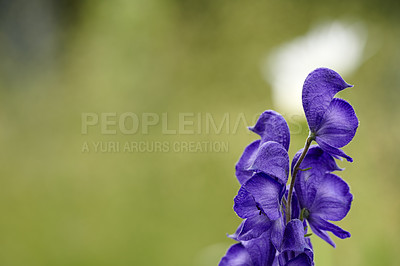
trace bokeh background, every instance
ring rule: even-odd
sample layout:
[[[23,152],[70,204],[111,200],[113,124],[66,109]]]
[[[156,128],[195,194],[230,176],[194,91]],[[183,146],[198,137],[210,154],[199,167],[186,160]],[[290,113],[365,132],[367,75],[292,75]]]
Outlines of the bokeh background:
[[[324,1],[224,0],[118,0],[114,1],[74,0],[0,0],[0,265],[148,265],[195,266],[216,265],[232,242],[225,234],[234,232],[240,221],[232,209],[233,199],[239,187],[234,174],[234,165],[246,145],[258,137],[248,133],[244,124],[235,132],[163,135],[161,122],[150,128],[149,133],[103,135],[99,125],[83,135],[81,129],[81,113],[167,113],[169,128],[177,128],[179,113],[211,114],[218,123],[227,112],[233,120],[242,113],[249,120],[266,109],[275,109],[285,114],[293,134],[290,149],[291,156],[302,147],[308,132],[302,113],[293,116],[292,111],[275,101],[273,82],[269,82],[274,65],[270,58],[275,51],[319,26],[331,23],[357,24],[352,33],[363,38],[356,48],[358,62],[344,73],[345,80],[356,86],[339,94],[354,106],[361,123],[355,138],[344,150],[356,159],[354,163],[339,162],[346,170],[341,175],[350,185],[355,200],[348,216],[338,224],[353,234],[346,241],[335,238],[336,250],[313,235],[316,265],[400,265],[398,240],[400,236],[399,164],[398,145],[400,138],[400,64],[400,2],[393,0]],[[228,152],[82,152],[82,143],[98,141],[168,141],[223,141],[229,144]],[[294,53],[285,64],[309,63],[309,56],[296,57]],[[341,52],[337,56],[343,62],[357,60]],[[301,102],[289,91],[286,95],[290,102]],[[351,44],[341,39],[337,45],[347,46]],[[287,74],[286,79],[291,80],[293,75]]]

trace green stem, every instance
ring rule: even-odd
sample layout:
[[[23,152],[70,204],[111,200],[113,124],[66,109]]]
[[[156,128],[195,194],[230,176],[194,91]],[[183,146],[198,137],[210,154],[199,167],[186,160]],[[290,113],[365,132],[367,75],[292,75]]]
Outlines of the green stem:
[[[291,219],[291,203],[294,185],[295,184],[296,176],[300,168],[299,168],[301,163],[304,159],[310,147],[311,143],[314,139],[313,135],[310,135],[307,139],[302,153],[300,156],[293,169],[290,186],[289,189],[287,200],[286,211],[286,223],[288,223]]]

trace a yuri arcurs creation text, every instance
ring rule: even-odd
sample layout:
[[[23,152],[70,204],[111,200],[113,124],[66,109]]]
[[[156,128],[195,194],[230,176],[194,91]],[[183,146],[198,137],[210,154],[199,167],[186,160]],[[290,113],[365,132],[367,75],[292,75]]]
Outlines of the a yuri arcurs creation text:
[[[310,73],[304,82],[302,94],[303,107],[310,131],[304,147],[295,154],[290,167],[288,152],[290,140],[289,128],[284,118],[277,112],[269,110],[262,113],[255,125],[249,129],[261,137],[246,147],[236,166],[236,176],[241,186],[234,200],[234,210],[243,220],[234,234],[229,236],[238,242],[230,247],[220,262],[219,266],[269,266],[314,265],[314,255],[310,237],[313,232],[334,247],[335,246],[327,231],[342,239],[350,237],[350,233],[332,223],[343,219],[349,212],[353,198],[348,185],[344,180],[333,172],[343,170],[336,164],[335,159],[345,158],[349,163],[354,160],[340,149],[349,143],[355,135],[359,122],[352,106],[345,100],[333,97],[340,91],[352,86],[346,83],[338,73],[328,68],[319,68]],[[291,173],[289,181],[289,168]],[[312,145],[313,140],[317,143]]]

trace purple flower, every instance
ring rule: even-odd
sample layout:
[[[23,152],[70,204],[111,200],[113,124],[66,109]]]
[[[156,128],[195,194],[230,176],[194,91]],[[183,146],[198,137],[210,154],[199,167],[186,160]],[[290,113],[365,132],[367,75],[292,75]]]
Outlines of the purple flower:
[[[288,179],[289,169],[289,157],[287,151],[289,144],[289,130],[286,122],[281,115],[273,111],[265,111],[258,120],[255,126],[249,129],[260,135],[261,139],[254,142],[246,148],[236,167],[238,180],[242,185],[237,195],[234,200],[234,209],[238,216],[245,219],[237,231],[237,239],[241,241],[246,241],[258,237],[265,232],[269,230],[271,236],[271,240],[276,246],[280,245],[283,233],[283,223],[281,205],[282,197],[285,191],[285,185]]]
[[[260,236],[247,241],[240,241],[240,243],[235,244],[230,247],[225,255],[222,259],[219,265],[222,266],[244,266],[261,266],[280,265],[291,266],[302,265],[313,266],[313,251],[310,239],[304,236],[305,232],[303,223],[299,219],[294,219],[285,227],[283,237],[280,243],[280,248],[278,251],[273,244],[269,232],[265,232]],[[231,238],[237,240],[237,231]]]
[[[260,145],[259,147],[253,163],[248,170],[251,170],[255,172],[261,172],[266,174],[273,178],[277,181],[282,184],[286,184],[288,179],[289,171],[289,157],[286,149],[280,144],[271,140]]]
[[[321,67],[308,75],[303,88],[303,105],[310,130],[310,134],[303,149],[296,153],[292,161],[290,184],[286,187],[289,177],[289,160],[288,151],[290,139],[289,129],[285,120],[280,114],[270,110],[262,113],[255,126],[248,129],[262,137],[246,147],[236,166],[236,176],[241,186],[234,200],[234,210],[243,220],[234,234],[229,236],[239,242],[231,246],[220,262],[220,266],[313,266],[313,248],[307,231],[309,225],[313,232],[333,246],[335,245],[328,235],[328,231],[341,238],[348,238],[351,234],[330,222],[342,220],[350,210],[352,198],[349,187],[346,182],[331,172],[343,170],[336,163],[335,158],[344,157],[349,161],[353,160],[339,148],[348,144],[354,137],[359,122],[351,105],[342,99],[334,98],[336,93],[350,86],[334,71]],[[314,139],[319,145],[311,145]]]
[[[289,164],[289,159],[287,152],[290,142],[290,135],[288,126],[284,118],[279,113],[269,110],[262,113],[254,127],[250,127],[249,129],[259,135],[262,138],[253,142],[248,146],[245,149],[235,168],[237,178],[240,184],[244,184],[254,173],[256,171],[261,171],[281,181],[284,185],[287,181],[288,170],[285,166]],[[280,167],[285,164],[284,168]],[[265,152],[269,153],[269,155],[264,153]],[[271,142],[268,145],[267,142]]]
[[[344,89],[353,86],[346,83],[339,74],[332,70],[327,68],[318,68],[309,74],[304,83],[303,87],[302,98],[303,106],[310,130],[311,137],[319,144],[322,149],[336,157],[339,156],[345,158],[352,163],[352,158],[345,154],[340,148],[348,144],[353,138],[356,132],[359,123],[353,107],[349,103],[342,99],[338,98],[333,98],[336,94]]]
[[[219,266],[253,266],[253,263],[251,259],[250,255],[242,243],[236,243],[229,248],[226,254],[221,260],[219,264]]]
[[[249,240],[258,237],[266,231],[271,231],[272,236],[271,241],[277,246],[279,246],[283,233],[283,221],[281,211],[281,200],[286,187],[264,173],[257,173],[244,184],[243,184],[234,200],[234,209],[238,216],[245,219],[239,227],[236,233],[236,238],[239,240]]]
[[[281,249],[281,253],[276,257],[279,262],[278,266],[279,265],[313,265],[313,252],[311,243],[309,239],[304,236],[306,232],[304,228],[303,222],[297,219],[292,219],[286,226],[284,233],[282,245]]]
[[[252,239],[248,241],[242,241],[231,246],[228,250],[225,256],[220,260],[219,266],[265,266],[272,265],[275,257],[276,251],[274,247],[269,239],[269,235],[267,231],[259,237]]]
[[[326,231],[330,231],[339,238],[345,238],[350,237],[350,233],[327,221],[337,221],[341,220],[346,216],[350,209],[353,197],[346,182],[342,180],[339,176],[330,173],[336,170],[342,170],[337,166],[333,157],[328,153],[324,151],[318,146],[312,146],[309,150],[301,165],[304,168],[312,168],[305,171],[300,171],[297,176],[295,187],[296,194],[304,217],[308,222],[313,232],[331,245],[335,247],[334,243],[330,238]],[[293,166],[302,151],[299,151],[295,156],[292,165]]]
[[[291,266],[313,266],[314,264],[314,263],[310,257],[305,253],[300,253],[300,254],[289,260],[290,259],[282,258],[287,255],[286,254],[282,254],[282,255],[278,257],[279,261],[280,264],[276,264],[278,265]]]
[[[329,153],[320,148],[319,145],[311,145],[308,151],[306,156],[301,164],[302,168],[305,169],[309,168],[313,169],[312,173],[320,172],[318,174],[323,174],[328,172],[339,171],[344,170],[338,166],[333,156]],[[292,161],[291,170],[292,171],[301,154],[304,151],[301,148],[294,156]],[[303,173],[311,173],[307,171],[303,171]]]

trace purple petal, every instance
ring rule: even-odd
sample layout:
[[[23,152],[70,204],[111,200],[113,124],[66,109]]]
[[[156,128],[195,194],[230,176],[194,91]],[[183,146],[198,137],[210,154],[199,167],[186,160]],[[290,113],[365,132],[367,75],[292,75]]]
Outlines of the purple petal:
[[[329,153],[333,156],[337,158],[338,157],[342,157],[346,159],[347,161],[352,162],[353,162],[353,159],[342,151],[341,149],[334,147],[325,142],[324,140],[317,136],[316,139],[316,141],[323,150]]]
[[[280,202],[284,186],[268,176],[262,173],[257,173],[251,178],[243,185],[246,190],[253,196],[258,206],[271,220],[275,220],[280,218],[281,214],[280,209]]]
[[[237,195],[234,199],[234,210],[237,214],[240,217],[244,219],[258,215],[260,211],[257,207],[257,203],[255,201],[252,195],[242,186],[239,190]]]
[[[303,86],[302,97],[303,106],[310,130],[315,133],[322,121],[323,117],[335,94],[344,89],[352,86],[346,83],[338,73],[330,69],[326,68],[318,68],[309,74],[306,79]]]
[[[336,236],[342,239],[350,237],[351,235],[350,233],[337,226],[322,219],[318,217],[310,217],[309,222],[311,228],[314,233],[330,244],[334,247],[335,247],[335,243],[331,240],[326,231],[330,231],[331,232]]]
[[[335,160],[330,153],[324,151],[317,145],[311,145],[303,161],[300,166],[301,169],[312,168],[314,172],[316,170],[322,173],[329,172],[344,170],[338,166]],[[292,173],[293,169],[303,151],[303,148],[297,152],[293,158],[291,168]]]
[[[315,264],[313,262],[307,254],[303,253],[302,253],[296,257],[288,262],[285,266],[311,266]]]
[[[289,222],[286,226],[284,233],[282,245],[282,251],[286,251],[303,252],[309,248],[305,240],[304,233],[305,235],[304,229],[303,222],[297,219],[294,219]]]
[[[276,251],[269,238],[269,236],[268,232],[266,232],[258,238],[257,239],[253,239],[249,241],[243,241],[242,243],[250,255],[251,258],[255,266],[264,266],[271,265],[273,262],[275,257]]]
[[[297,266],[310,266],[314,265],[313,260],[313,256],[312,251],[304,252],[283,251],[278,256],[279,263],[275,264],[278,266],[281,265],[288,266],[286,265]]]
[[[251,258],[249,254],[245,248],[241,243],[237,243],[237,244],[232,245],[228,250],[226,254],[221,260],[219,264],[219,266],[253,266],[253,264]]]
[[[270,230],[270,237],[271,241],[276,249],[279,250],[280,250],[282,244],[285,225],[283,218],[282,218],[274,221]]]
[[[348,144],[353,138],[355,134],[358,127],[359,122],[353,108],[349,103],[342,99],[334,98],[327,109],[323,118],[320,125],[315,134],[326,143],[333,147],[340,148]]]
[[[241,185],[247,181],[253,175],[254,171],[250,170],[248,170],[253,163],[257,154],[258,149],[260,145],[261,140],[256,140],[246,147],[242,155],[237,163],[235,168],[236,170],[236,176],[238,180]]]
[[[227,234],[228,237],[234,240],[239,241],[237,237],[240,233],[242,230],[245,220],[244,219],[238,227],[234,234]]]
[[[336,246],[335,244],[330,237],[327,232],[324,231],[319,228],[318,225],[314,225],[313,223],[309,222],[309,224],[313,233],[318,236],[329,244],[335,248]]]
[[[348,238],[351,237],[351,234],[338,226],[326,221],[322,219],[320,219],[318,223],[318,227],[322,230],[329,231],[333,233],[336,236],[342,239]]]
[[[277,178],[282,184],[286,184],[288,179],[289,167],[289,157],[286,149],[282,145],[278,143],[273,141],[268,141],[270,142],[263,143],[258,150],[255,160],[253,164],[249,169],[255,171],[262,172],[270,176]]]
[[[284,146],[286,150],[289,150],[290,138],[289,128],[284,118],[280,114],[276,112],[271,110],[267,110],[261,114],[259,118],[254,127],[249,127],[250,130],[261,136],[262,142],[273,141],[277,142]]]
[[[270,229],[273,222],[271,222],[265,214],[261,214],[247,219],[242,223],[241,230],[237,235],[237,240],[242,241],[247,241],[258,237]]]
[[[306,237],[306,242],[309,248],[305,253],[310,259],[312,262],[314,259],[314,253],[313,248],[310,237]],[[304,220],[304,224],[307,224],[306,221],[307,220]],[[305,230],[305,233],[307,233],[307,230]]]
[[[316,192],[313,204],[307,207],[312,215],[313,216],[317,216],[322,218],[322,219],[334,221],[340,221],[346,216],[350,209],[353,196],[351,195],[349,185],[338,176],[333,174],[325,174],[324,178],[313,178],[309,181],[316,190]]]
[[[300,208],[299,203],[296,192],[294,190],[292,194],[291,212],[291,218],[294,219],[299,219],[300,217],[300,212],[301,212]]]
[[[315,183],[318,177],[322,177],[327,173],[337,170],[343,170],[339,168],[334,159],[330,154],[324,151],[316,145],[312,145],[300,166],[301,170],[302,169],[312,168],[305,171],[299,171],[296,176],[295,189],[301,208],[310,207],[314,200],[315,195],[317,187],[312,185],[314,184],[308,181],[311,179]],[[293,168],[299,157],[302,151],[301,149],[294,157],[292,164],[292,168]],[[310,177],[316,176],[316,178],[312,178]]]
[[[299,175],[295,185],[296,192],[301,204],[301,208],[306,208],[309,212],[309,216],[306,217],[313,232],[327,242],[333,246],[336,246],[329,236],[325,231],[330,231],[341,238],[350,237],[349,233],[334,225],[326,221],[327,220],[337,221],[343,219],[347,214],[350,208],[352,200],[352,196],[350,192],[349,187],[346,182],[339,177],[331,173],[327,173],[324,175],[312,175],[312,169]]]
[[[291,218],[294,219],[299,219],[300,211],[300,207],[298,199],[295,190],[293,190],[292,194],[291,211]],[[284,210],[283,214],[284,218],[284,222],[286,219],[286,206],[284,205],[282,205],[283,210]],[[287,200],[288,194],[288,187],[285,192],[285,197]]]
[[[301,209],[305,208],[308,209],[311,207],[314,202],[316,193],[317,193],[317,187],[315,186],[316,182],[312,180],[316,179],[320,176],[315,176],[311,170],[307,171],[298,173],[295,183],[295,191],[299,202],[300,208]]]

